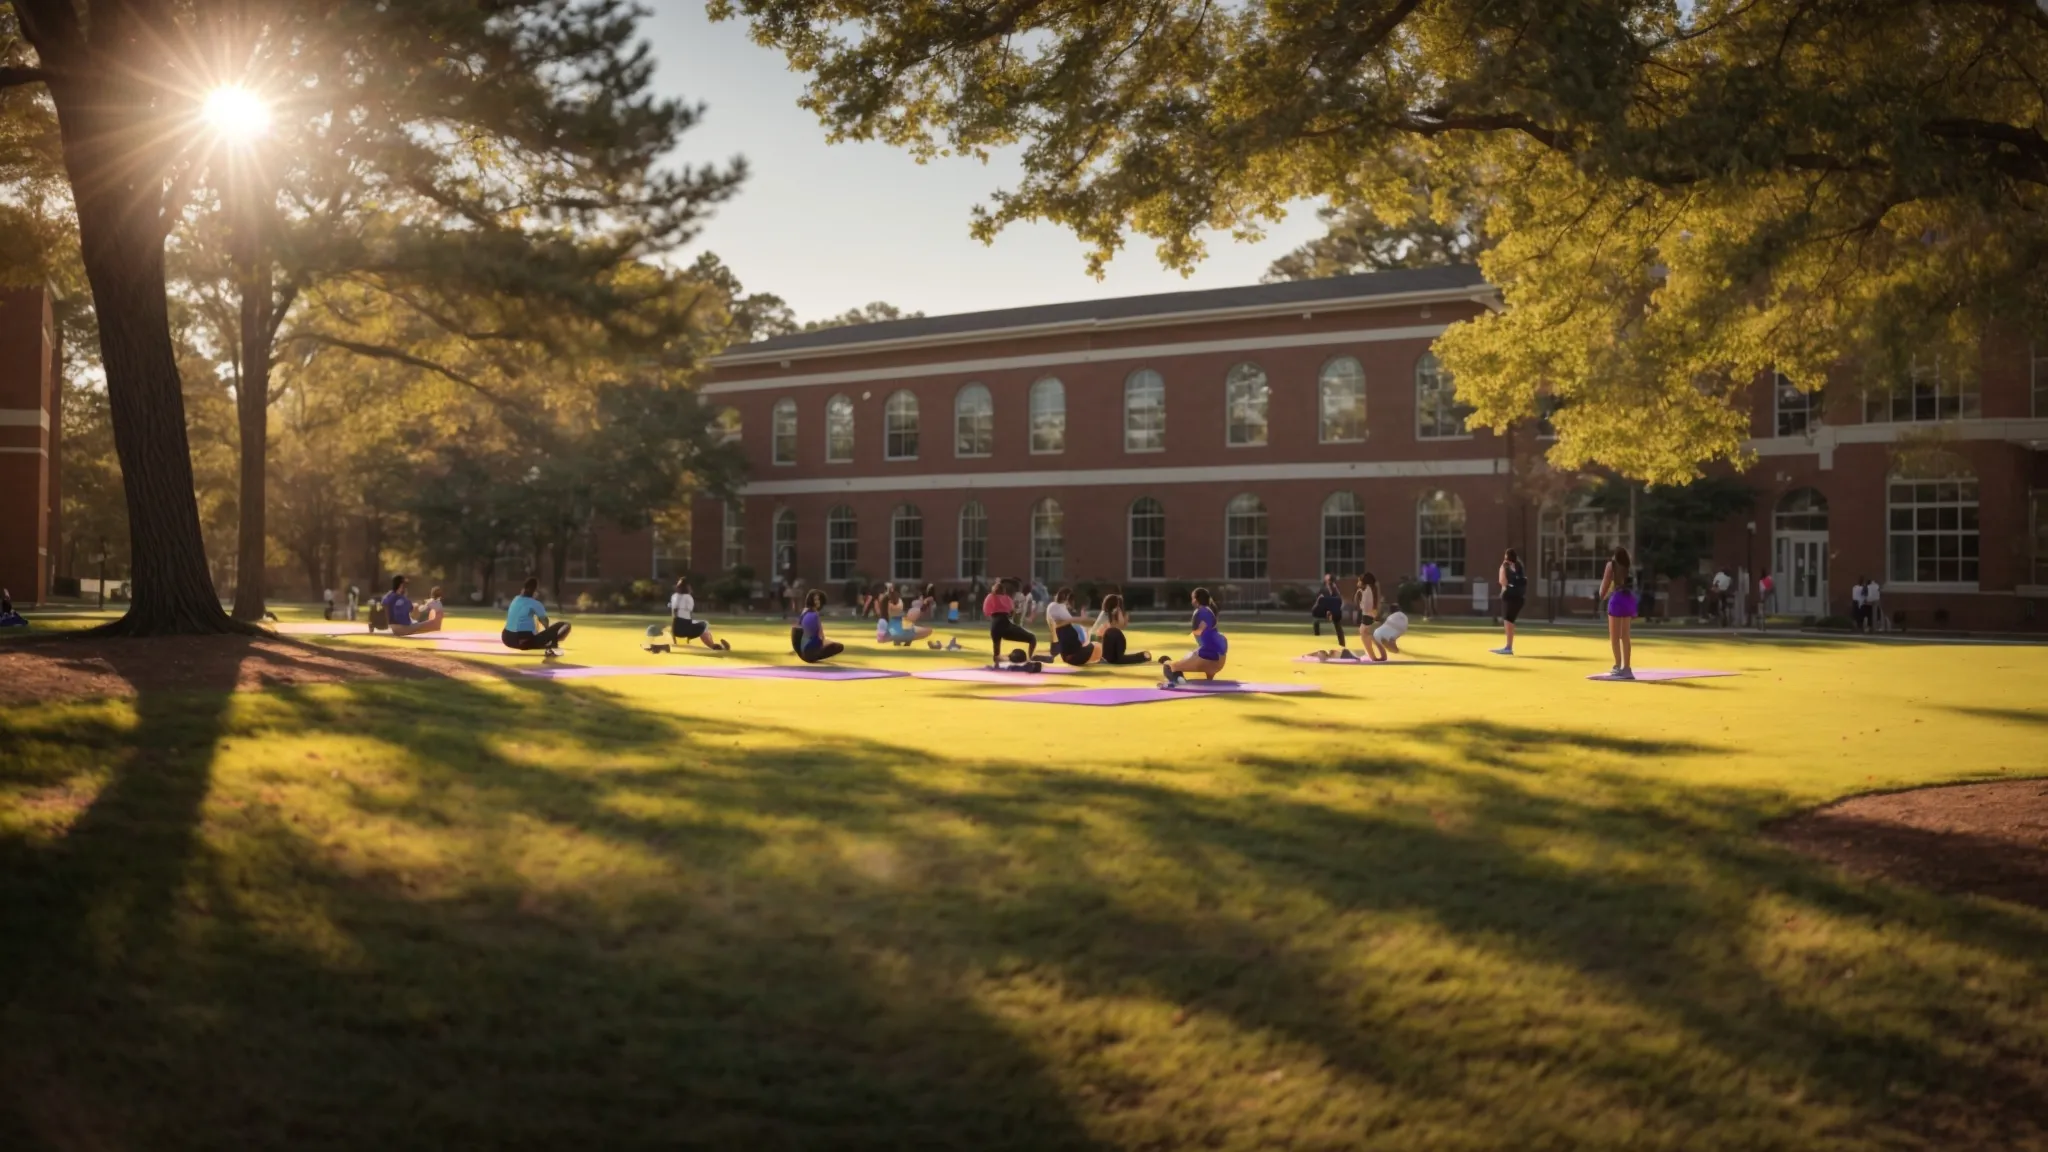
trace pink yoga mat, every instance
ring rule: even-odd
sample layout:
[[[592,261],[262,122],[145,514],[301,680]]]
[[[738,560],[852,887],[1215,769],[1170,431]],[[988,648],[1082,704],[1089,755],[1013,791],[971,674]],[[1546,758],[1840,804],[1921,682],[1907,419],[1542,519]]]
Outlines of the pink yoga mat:
[[[720,667],[691,666],[679,667],[647,666],[594,666],[546,667],[528,670],[526,674],[549,679],[578,679],[639,676],[670,676],[717,679],[784,679],[834,681],[853,681],[904,677],[903,672],[867,668],[755,665]]]
[[[1685,669],[1634,669],[1632,681],[1621,680],[1606,673],[1588,676],[1589,680],[1613,682],[1656,682],[1703,678],[1732,677],[1739,673],[1728,671]]]
[[[1232,694],[1286,694],[1319,692],[1319,686],[1304,684],[1249,683],[1219,680],[1170,689],[1154,687],[1106,688],[1066,690],[997,697],[999,701],[1090,706],[1116,706],[1171,701]]]
[[[390,638],[409,641],[485,641],[502,644],[501,633],[477,630],[446,630],[433,632],[419,633],[409,636],[393,636]]]
[[[1071,666],[1047,664],[1039,673],[1000,671],[991,668],[947,669],[916,672],[912,674],[915,678],[927,680],[1014,685],[1028,685],[1046,674],[1070,674],[1077,670]]]
[[[1296,658],[1294,662],[1336,667],[1357,666],[1384,666],[1390,664],[1399,664],[1412,662],[1399,659],[1384,661],[1373,661],[1362,657],[1354,660],[1333,659],[1323,660],[1304,655]]]

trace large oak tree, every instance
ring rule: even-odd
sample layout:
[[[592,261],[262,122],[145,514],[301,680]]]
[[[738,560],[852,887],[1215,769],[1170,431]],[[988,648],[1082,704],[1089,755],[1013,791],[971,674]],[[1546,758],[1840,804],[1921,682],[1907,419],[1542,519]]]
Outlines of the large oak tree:
[[[2048,316],[2047,10],[2036,0],[1444,0],[1102,0],[1084,5],[1041,0],[711,0],[714,16],[740,16],[811,78],[804,102],[841,138],[886,140],[926,154],[1020,148],[1024,174],[974,220],[984,238],[1015,220],[1055,220],[1092,245],[1097,267],[1134,232],[1155,237],[1169,265],[1198,261],[1205,228],[1251,234],[1305,196],[1364,205],[1391,219],[1407,210],[1417,161],[1470,195],[1438,215],[1442,224],[1476,208],[1493,243],[1480,262],[1510,308],[1452,329],[1439,347],[1478,423],[1501,428],[1556,403],[1554,463],[1603,462],[1650,481],[1686,480],[1703,460],[1740,453],[1748,382],[1773,365],[1810,387],[1843,370],[1883,387],[1941,354],[1949,371],[1969,371],[1985,325]]]

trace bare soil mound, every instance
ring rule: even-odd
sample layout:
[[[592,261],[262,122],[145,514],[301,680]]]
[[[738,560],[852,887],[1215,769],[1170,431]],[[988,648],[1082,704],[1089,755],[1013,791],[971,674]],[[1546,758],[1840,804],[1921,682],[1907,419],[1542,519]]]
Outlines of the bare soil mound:
[[[2048,909],[2048,778],[1938,787],[1852,798],[1775,824],[1769,832],[1774,840],[1857,872],[1959,893],[1971,893]]]

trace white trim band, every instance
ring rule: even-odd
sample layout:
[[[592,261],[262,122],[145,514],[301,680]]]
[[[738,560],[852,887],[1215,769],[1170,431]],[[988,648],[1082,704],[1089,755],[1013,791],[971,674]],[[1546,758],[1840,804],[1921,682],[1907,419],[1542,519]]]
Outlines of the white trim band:
[[[38,427],[46,431],[51,427],[48,410],[37,408],[26,408],[20,409],[0,408],[0,427]]]
[[[0,446],[0,454],[34,454],[48,458],[48,450],[43,447],[28,447]]]
[[[1512,469],[1508,459],[1479,459],[1157,468],[938,474],[760,481],[746,485],[739,494],[744,497],[823,494],[1107,486],[1118,485],[1141,487],[1197,483],[1245,483],[1325,480],[1351,480],[1505,475]]]
[[[1447,324],[1423,325],[1097,349],[1080,349],[1058,352],[917,365],[910,365],[709,383],[700,390],[704,396],[954,375],[967,375],[1010,370],[1230,352],[1243,352],[1340,344],[1436,338],[1447,330]]]

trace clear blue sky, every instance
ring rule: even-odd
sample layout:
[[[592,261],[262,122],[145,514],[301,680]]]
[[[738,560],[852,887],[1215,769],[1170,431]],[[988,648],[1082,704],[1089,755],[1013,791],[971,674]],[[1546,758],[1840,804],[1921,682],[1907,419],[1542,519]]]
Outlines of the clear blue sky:
[[[658,82],[666,92],[707,105],[706,121],[685,138],[681,159],[697,164],[744,154],[753,174],[736,199],[717,214],[693,251],[716,250],[751,291],[772,291],[788,301],[801,319],[815,319],[878,299],[931,314],[1256,282],[1273,259],[1321,232],[1311,206],[1294,211],[1259,244],[1237,244],[1227,234],[1210,237],[1208,258],[1190,279],[1159,266],[1149,237],[1133,237],[1100,282],[1086,275],[1083,246],[1068,231],[1049,225],[1015,225],[988,247],[969,236],[970,208],[1012,182],[1013,168],[961,159],[918,165],[903,151],[881,144],[828,144],[816,118],[796,105],[804,84],[779,53],[754,45],[741,22],[713,24],[705,17],[701,0],[659,0],[647,31],[661,64]]]

